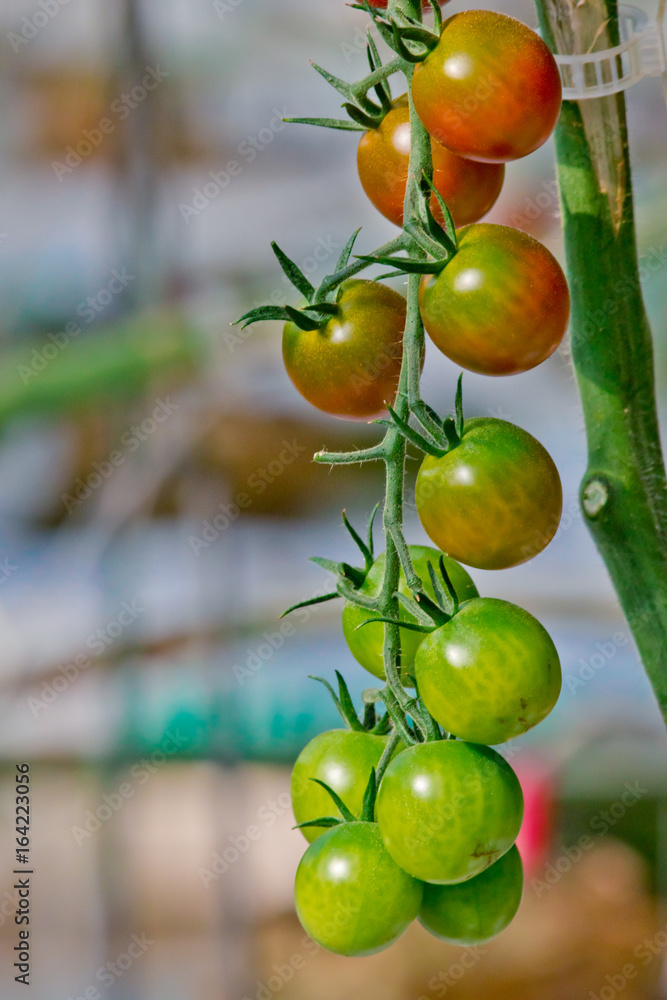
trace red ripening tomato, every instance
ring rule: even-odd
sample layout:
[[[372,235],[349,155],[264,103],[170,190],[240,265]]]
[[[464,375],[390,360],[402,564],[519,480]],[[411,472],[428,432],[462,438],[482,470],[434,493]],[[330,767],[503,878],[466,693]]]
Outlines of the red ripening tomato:
[[[560,265],[546,247],[532,237],[512,227],[484,223],[464,228],[458,235],[458,250],[440,274],[425,276],[420,289],[420,310],[425,327],[434,344],[457,365],[478,373],[496,376],[518,374],[529,370],[546,360],[557,348],[567,329],[570,307],[568,285]]]
[[[490,10],[471,10],[456,14],[446,20],[438,44],[414,70],[412,93],[416,111],[430,135],[457,155],[486,162],[505,162],[523,157],[540,147],[550,135],[558,119],[562,98],[562,87],[558,67],[549,49],[536,33],[516,19]]]
[[[410,131],[408,97],[404,95],[393,102],[393,106],[377,128],[368,131],[361,138],[357,154],[357,167],[362,186],[373,205],[389,220],[399,226],[403,225],[403,207],[407,184],[410,147]],[[503,164],[484,164],[461,158],[436,142],[432,142],[433,183],[447,205],[456,226],[461,226],[478,221],[492,208],[502,188],[505,169]],[[431,208],[437,220],[442,224],[444,220],[436,196],[432,195]]]
[[[283,358],[288,375],[299,392],[315,407],[337,418],[369,421],[386,413],[386,404],[394,401],[399,381],[407,304],[401,295],[376,281],[350,280],[341,284],[337,301],[338,313],[322,326],[312,331],[305,331],[292,323],[286,323],[283,333]]]

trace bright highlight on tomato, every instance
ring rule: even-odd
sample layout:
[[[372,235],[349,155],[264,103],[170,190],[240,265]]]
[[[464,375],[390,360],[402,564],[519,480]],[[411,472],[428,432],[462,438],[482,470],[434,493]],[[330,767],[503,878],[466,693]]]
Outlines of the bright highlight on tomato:
[[[337,302],[340,311],[329,322],[314,331],[305,331],[292,323],[286,323],[283,333],[283,358],[288,375],[299,392],[315,407],[333,416],[345,419],[370,421],[386,412],[386,405],[392,403],[397,391],[402,355],[402,342],[406,316],[406,302],[400,294],[377,282],[350,279],[342,284]]]
[[[381,679],[385,679],[383,652],[385,627],[382,623],[359,626],[364,622],[378,616],[368,610],[346,602],[343,612],[342,622],[345,639],[355,659],[371,673]],[[430,547],[413,545],[408,547],[414,569],[422,581],[424,590],[431,598],[435,597],[428,569],[429,561],[439,577],[438,563],[442,553]],[[445,568],[460,603],[478,595],[478,591],[466,570],[453,559],[445,557]],[[401,654],[400,664],[402,673],[412,671],[416,652],[425,634],[401,628],[400,632]],[[360,589],[361,594],[376,597],[380,594],[385,569],[385,553],[376,559]],[[399,609],[399,621],[416,623],[417,619],[401,605]],[[398,590],[407,597],[411,594],[401,569]]]
[[[415,492],[417,509],[421,522],[432,541],[444,552],[467,565],[485,569],[501,569],[520,564],[534,557],[546,547],[556,533],[562,510],[562,489],[557,469],[546,449],[526,431],[506,421],[495,418],[474,418],[465,422],[461,443],[442,457],[426,455],[418,473]]]
[[[427,882],[446,884],[464,881],[482,872],[509,850],[518,835],[523,813],[523,797],[517,777],[507,762],[492,748],[456,740],[446,740],[416,744],[397,755],[389,765],[380,785],[376,806],[376,816],[385,847],[397,863],[413,876]]]
[[[298,867],[295,886],[295,903],[298,916],[304,928],[313,939],[331,951],[347,956],[361,956],[373,954],[389,946],[403,933],[418,914],[423,892],[422,885],[398,866],[384,848],[377,824],[366,822],[354,822],[331,828],[309,846]]]
[[[500,744],[525,732],[543,720],[554,707],[561,689],[561,673],[558,655],[550,636],[540,623],[526,611],[506,601],[490,598],[477,598],[467,602],[449,622],[427,635],[417,651],[415,668],[420,694],[429,711],[445,730],[467,741],[485,744]]]
[[[524,372],[543,362],[556,350],[567,329],[570,303],[567,281],[556,259],[543,245],[532,237],[514,228],[492,224],[479,224],[463,228],[458,235],[458,249],[453,258],[439,274],[426,276],[420,290],[420,310],[426,330],[437,347],[455,363],[476,373],[499,376]]]
[[[403,225],[403,207],[407,185],[410,145],[410,131],[408,97],[404,95],[394,101],[392,110],[387,114],[378,127],[365,133],[360,140],[357,155],[357,167],[362,186],[369,199],[383,215],[398,226]],[[484,164],[461,158],[436,142],[432,142],[433,183],[447,205],[456,226],[463,226],[478,221],[492,208],[502,188],[505,168],[502,164]],[[433,194],[430,207],[441,225],[444,220],[437,198]]]
[[[517,847],[513,846],[506,854],[482,873],[465,882],[455,885],[441,886],[425,884],[423,901],[419,916],[420,923],[432,934],[452,944],[463,946],[479,945],[489,940],[505,929],[514,917],[520,905],[523,886],[523,867]]]
[[[340,813],[326,790],[311,779],[319,779],[331,787],[355,816],[360,815],[364,794],[372,769],[377,768],[388,738],[371,734],[340,729],[321,733],[308,743],[300,753],[292,772],[291,785],[292,806],[297,824],[327,816],[339,817]],[[306,839],[311,842],[324,833],[326,828],[311,826],[300,829]]]
[[[558,67],[549,49],[536,33],[519,21],[500,13],[486,10],[468,10],[446,19],[438,45],[415,67],[412,91],[416,111],[430,135],[459,156],[487,162],[502,162],[518,159],[536,150],[547,140],[557,121],[561,107],[562,89]]]

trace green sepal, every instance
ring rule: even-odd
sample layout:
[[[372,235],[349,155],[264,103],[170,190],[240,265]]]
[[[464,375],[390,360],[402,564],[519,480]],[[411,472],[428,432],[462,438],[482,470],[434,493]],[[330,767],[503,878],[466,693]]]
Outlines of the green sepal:
[[[439,37],[441,36],[443,23],[442,18],[442,12],[439,3],[435,0],[429,0],[430,5],[434,16],[434,32]]]
[[[321,557],[310,557],[310,561],[314,563],[327,571],[343,577],[346,580],[350,581],[354,586],[358,588],[364,583],[366,576],[365,571],[352,566],[345,562],[337,562]]]
[[[394,19],[391,19],[391,32],[392,32],[390,45],[393,50],[404,60],[411,63],[419,63],[423,61],[429,53],[430,49],[426,47],[423,52],[419,53],[414,52],[405,45],[404,38],[408,37],[406,33],[408,30],[412,31],[415,29],[409,29],[401,28]],[[421,42],[421,38],[416,40]]]
[[[455,448],[459,445],[461,440],[456,428],[456,422],[454,418],[448,415],[443,421],[443,432],[447,440],[447,451],[453,450]]]
[[[353,527],[347,518],[345,510],[342,514],[343,523],[360,550],[364,558],[366,573],[368,572],[373,564],[374,560],[372,541],[372,535],[371,533],[370,546],[366,544]]]
[[[339,314],[339,308],[335,303],[323,302],[319,302],[308,305],[302,307],[303,311],[306,312],[320,313],[325,318],[329,316],[333,316]]]
[[[340,595],[336,592],[332,592],[327,594],[304,600],[291,606],[280,615],[280,619],[300,608],[304,608],[339,598]]]
[[[375,86],[374,90],[382,108],[385,114],[391,110],[392,104],[391,91],[387,80],[385,79]],[[382,61],[369,28],[367,30],[367,56],[371,72],[382,66]]]
[[[359,132],[368,131],[365,127],[353,121],[327,118],[305,118],[293,117],[291,118],[283,118],[282,121],[289,123],[297,123],[339,130],[354,131]]]
[[[364,703],[364,714],[362,722],[363,728],[366,732],[372,732],[377,724],[377,714],[374,703]]]
[[[434,626],[420,625],[401,621],[388,617],[379,616],[365,620],[355,627],[355,631],[369,624],[379,622],[394,625],[407,630],[420,632],[426,634],[434,631]]]
[[[348,266],[351,253],[361,228],[362,227],[358,227],[349,239],[342,250],[335,267],[335,272],[341,271]]]
[[[399,430],[403,437],[422,451],[437,457],[443,457],[446,453],[446,449],[441,448],[434,442],[429,440],[417,431],[410,427],[408,423],[398,416],[391,406],[387,404],[387,409],[390,415],[391,420],[380,418],[373,422]]]
[[[419,621],[426,625],[430,625],[428,630],[432,631],[450,620],[451,615],[445,611],[424,592],[420,590],[414,599],[406,594],[397,593],[398,601]],[[408,627],[407,624],[401,624],[401,627]]]
[[[400,274],[407,273],[412,273],[427,274],[436,273],[444,267],[448,261],[443,259],[429,261],[425,261],[414,258],[406,257],[402,257],[363,255],[355,255],[355,259],[366,261],[369,263],[380,264],[397,268]]]
[[[326,679],[313,675],[308,675],[310,679],[317,681],[325,686],[334,702],[336,708],[346,725],[350,730],[360,732],[365,730],[358,718],[346,685],[341,675],[336,671],[339,687],[340,696],[336,694],[333,688]]]
[[[434,194],[443,213],[444,221],[444,229],[434,217],[430,207],[430,197],[428,193],[425,202],[425,206],[429,230],[432,236],[439,242],[453,255],[457,248],[457,241],[455,229],[452,217],[448,207],[442,196],[433,183],[432,179],[425,173],[423,173],[423,180],[430,190]],[[444,235],[445,240],[441,239]]]
[[[334,803],[339,810],[345,822],[354,822],[358,820],[348,808],[343,801],[331,787],[324,782],[317,778],[308,779],[318,784],[325,789],[332,799]]]
[[[463,399],[462,388],[463,372],[458,377],[455,401],[455,428],[459,439],[462,439],[464,430]]]
[[[380,719],[371,731],[372,735],[385,735],[389,733],[391,728],[391,716],[386,712]]]
[[[456,592],[446,568],[443,555],[440,555],[439,560],[439,567],[441,575],[449,594],[452,605],[452,609],[451,613],[452,617],[457,613],[459,606],[458,598]]]
[[[318,819],[303,822],[292,827],[293,830],[301,829],[307,827],[317,826],[318,827],[329,828],[343,824],[344,820],[334,817],[322,817]]]
[[[416,744],[419,740],[409,724],[397,701],[396,697],[389,686],[387,684],[382,690],[381,694],[387,710],[387,713],[400,737],[407,747]]]
[[[375,768],[371,768],[368,784],[365,789],[360,817],[361,821],[374,822],[375,816],[375,803],[377,795],[377,784]]]
[[[310,302],[315,292],[314,287],[296,264],[289,258],[285,254],[279,247],[275,241],[271,241],[271,247],[285,275],[292,285]]]
[[[366,131],[372,130],[378,127],[384,117],[383,113],[379,115],[375,114],[370,114],[365,111],[360,109],[357,105],[350,102],[345,102],[342,106],[351,119]]]
[[[451,603],[451,595],[445,593],[430,560],[427,560],[428,571],[431,583],[436,597],[436,601],[443,611],[448,614],[453,613],[450,611]]]

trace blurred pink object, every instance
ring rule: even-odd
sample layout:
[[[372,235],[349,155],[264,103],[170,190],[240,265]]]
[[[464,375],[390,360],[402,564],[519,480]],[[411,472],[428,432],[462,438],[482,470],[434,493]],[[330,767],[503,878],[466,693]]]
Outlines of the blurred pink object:
[[[530,876],[535,869],[543,866],[548,859],[555,821],[555,807],[556,785],[553,770],[538,758],[534,757],[512,765],[518,776],[523,790],[525,806],[523,823],[517,841],[517,845],[523,861],[526,877]]]

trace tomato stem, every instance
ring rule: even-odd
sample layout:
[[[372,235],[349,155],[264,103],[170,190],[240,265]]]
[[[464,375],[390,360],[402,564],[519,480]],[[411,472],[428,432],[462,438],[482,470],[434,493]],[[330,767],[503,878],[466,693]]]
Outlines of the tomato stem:
[[[667,488],[656,410],[652,337],[643,302],[635,236],[631,175],[624,94],[564,104],[555,136],[557,164],[568,275],[572,306],[571,323],[572,357],[584,413],[588,445],[588,467],[581,485],[581,510],[609,572],[666,722],[667,718]],[[586,52],[619,44],[616,4],[609,0],[596,0],[574,6],[567,0],[536,0],[544,38],[557,53]]]

